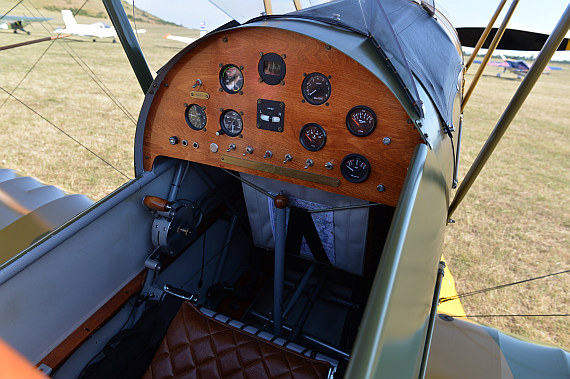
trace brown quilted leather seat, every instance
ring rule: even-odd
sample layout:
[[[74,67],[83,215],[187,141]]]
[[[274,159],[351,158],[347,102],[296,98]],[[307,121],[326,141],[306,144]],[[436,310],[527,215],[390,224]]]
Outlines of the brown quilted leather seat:
[[[143,378],[147,379],[172,378],[312,378],[326,378],[331,367],[328,362],[312,359],[308,357],[288,350],[249,333],[206,316],[190,303],[185,302],[171,323],[161,344]]]

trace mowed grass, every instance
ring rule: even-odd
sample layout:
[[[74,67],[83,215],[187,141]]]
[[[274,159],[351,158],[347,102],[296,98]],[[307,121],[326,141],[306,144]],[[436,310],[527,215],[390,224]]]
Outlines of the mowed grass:
[[[143,98],[143,94],[121,47],[107,39],[93,43],[88,37],[72,37],[55,43],[46,42],[0,53],[0,87],[12,91],[35,64],[33,69],[21,83],[14,95],[119,170],[121,174],[15,100],[0,91],[0,104],[7,100],[0,110],[0,165],[98,200],[133,176],[133,141],[136,126],[99,87],[76,61],[83,61],[136,121]],[[460,293],[512,282],[568,269],[570,265],[568,230],[570,226],[568,120],[570,77],[570,65],[563,65],[564,70],[543,75],[509,130],[454,216],[456,223],[448,227],[444,252]],[[570,278],[565,274],[463,299],[467,314],[568,314]],[[461,152],[460,179],[464,176],[520,82],[511,75],[509,79],[496,78],[497,67],[488,67],[466,109]],[[570,348],[569,317],[494,317],[474,319],[525,337]],[[148,32],[139,36],[145,55],[155,72],[184,45],[161,38],[167,33],[197,37],[198,32],[171,26],[137,23],[137,28],[146,28]],[[0,46],[49,35],[39,24],[31,24],[29,36],[0,31]],[[62,25],[60,12],[41,12],[48,17],[54,17],[50,31]],[[78,22],[91,23],[95,19],[78,17]],[[475,65],[467,76],[468,84],[476,69]],[[0,6],[9,4],[0,0]]]

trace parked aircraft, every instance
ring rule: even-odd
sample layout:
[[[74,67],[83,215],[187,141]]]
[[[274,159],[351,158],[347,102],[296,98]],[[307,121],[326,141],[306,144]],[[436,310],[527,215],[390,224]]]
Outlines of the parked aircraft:
[[[24,32],[29,35],[31,33],[23,28],[30,23],[35,22],[41,22],[51,20],[52,18],[35,17],[19,16],[9,16],[5,16],[0,18],[0,30],[13,30],[14,34],[20,31]]]
[[[493,61],[489,62],[488,65],[493,66],[502,67],[505,69],[495,75],[500,78],[503,73],[508,72],[512,73],[516,75],[518,79],[522,79],[523,77],[527,75],[532,65],[527,64],[524,60],[514,60],[508,59],[504,56],[502,56],[503,62]],[[543,72],[543,73],[547,73],[552,70],[562,70],[562,67],[557,67],[547,66]],[[479,60],[475,60],[474,63],[483,63]]]
[[[437,313],[444,267],[440,260],[445,227],[570,26],[570,5],[452,199],[457,180],[458,144],[463,123],[464,91],[464,61],[456,32],[432,2],[347,0],[334,2],[283,15],[266,14],[243,24],[230,23],[184,48],[152,78],[120,2],[104,0],[145,95],[134,140],[136,178],[22,252],[0,269],[0,336],[52,377],[189,377],[452,378],[568,377],[570,355],[562,349],[533,344],[454,316]]]
[[[95,42],[97,38],[113,38],[114,44],[116,41],[117,34],[114,27],[106,24],[102,22],[98,22],[90,24],[78,24],[70,10],[62,10],[63,20],[65,24],[65,28],[57,28],[54,32],[59,33],[83,36],[93,37],[93,41]],[[135,33],[145,33],[146,29],[137,29]]]

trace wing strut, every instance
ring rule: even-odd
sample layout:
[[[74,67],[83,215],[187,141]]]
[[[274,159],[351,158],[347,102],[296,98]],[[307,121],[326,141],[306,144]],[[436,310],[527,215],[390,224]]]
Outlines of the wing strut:
[[[464,97],[461,107],[461,112],[463,112],[468,101],[482,74],[496,47],[499,43],[506,29],[508,23],[513,14],[515,9],[518,4],[519,0],[513,0],[511,5],[504,18],[502,23],[494,37],[492,42],[477,71]],[[476,54],[471,54],[473,58]]]
[[[458,190],[454,199],[450,206],[448,213],[448,219],[451,217],[459,204],[463,199],[502,137],[535,84],[539,78],[568,31],[570,26],[570,5],[568,5],[564,13],[536,59],[536,61],[532,66],[505,110],[497,124],[469,170]]]
[[[504,6],[507,0],[502,0],[491,19],[488,24],[486,28],[475,46],[470,58],[465,66],[465,70],[467,71],[477,55],[478,52],[492,29],[493,26]]]

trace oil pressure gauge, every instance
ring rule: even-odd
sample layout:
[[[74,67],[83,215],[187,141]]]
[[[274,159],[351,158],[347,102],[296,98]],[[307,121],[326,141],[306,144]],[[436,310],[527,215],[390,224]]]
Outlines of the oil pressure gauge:
[[[355,183],[360,183],[365,181],[368,177],[371,169],[368,160],[363,156],[359,154],[348,154],[342,161],[340,169],[342,174],[344,178],[350,182]]]
[[[188,125],[194,130],[202,130],[206,125],[207,121],[207,117],[204,108],[196,104],[190,104],[186,109],[185,114],[185,118]]]
[[[323,148],[326,142],[326,134],[323,128],[319,125],[315,123],[310,123],[303,126],[300,132],[300,141],[303,147],[310,151],[317,151]]]
[[[346,119],[346,124],[349,131],[353,134],[357,136],[366,136],[373,132],[377,124],[377,119],[376,115],[372,109],[368,107],[360,105],[353,108],[348,112]]]

